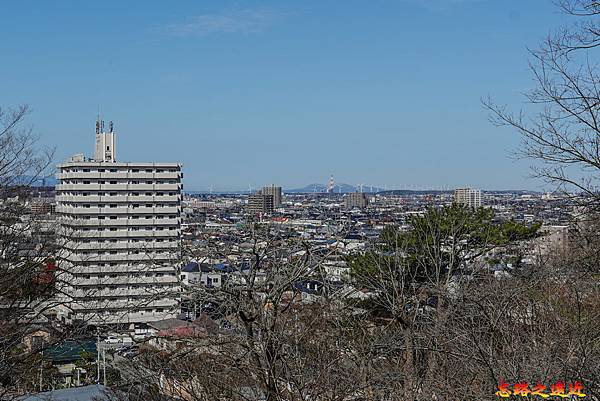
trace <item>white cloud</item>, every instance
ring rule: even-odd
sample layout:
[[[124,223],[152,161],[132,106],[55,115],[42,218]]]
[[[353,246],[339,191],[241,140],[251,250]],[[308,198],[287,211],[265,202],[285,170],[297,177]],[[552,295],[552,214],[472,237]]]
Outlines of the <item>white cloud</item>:
[[[277,22],[284,15],[268,9],[245,9],[233,12],[217,14],[204,14],[189,18],[188,21],[168,26],[167,28],[170,33],[177,36],[203,36],[216,33],[237,33],[248,34],[262,31]]]

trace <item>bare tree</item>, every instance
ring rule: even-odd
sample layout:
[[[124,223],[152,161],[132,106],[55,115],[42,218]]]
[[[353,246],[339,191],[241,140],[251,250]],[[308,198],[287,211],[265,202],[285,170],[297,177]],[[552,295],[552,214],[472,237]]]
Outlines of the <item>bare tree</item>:
[[[531,50],[530,69],[537,87],[527,93],[527,99],[531,105],[531,110],[515,113],[488,100],[483,103],[492,113],[492,122],[498,125],[513,127],[522,135],[522,145],[517,155],[536,160],[539,164],[533,167],[534,175],[556,185],[561,189],[582,192],[592,199],[591,205],[597,206],[600,199],[599,185],[600,167],[600,79],[595,48],[600,44],[599,3],[592,0],[560,0],[559,5],[564,12],[579,19],[576,23],[558,30],[547,37],[537,50]]]
[[[45,175],[52,160],[53,150],[38,148],[38,139],[30,128],[25,126],[25,118],[30,110],[26,105],[13,110],[0,110],[0,398],[39,387],[46,383],[39,370],[51,372],[40,357],[41,345],[31,342],[31,336],[45,321],[44,314],[55,306],[56,285],[60,277],[56,264],[58,253],[54,236],[47,223],[36,219],[24,205],[29,185]],[[53,337],[55,333],[47,333]]]
[[[54,149],[40,148],[38,144],[39,139],[33,132],[32,128],[25,125],[25,120],[31,109],[26,104],[14,109],[0,109],[0,186],[3,190],[7,190],[17,185],[29,185],[47,176],[49,166],[53,159]]]

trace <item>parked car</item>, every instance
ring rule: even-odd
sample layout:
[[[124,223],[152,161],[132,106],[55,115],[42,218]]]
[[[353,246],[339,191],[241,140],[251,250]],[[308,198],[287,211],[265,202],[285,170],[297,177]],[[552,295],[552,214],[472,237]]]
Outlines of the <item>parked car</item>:
[[[115,344],[122,343],[122,339],[114,336],[108,336],[104,341],[105,343],[110,344]]]

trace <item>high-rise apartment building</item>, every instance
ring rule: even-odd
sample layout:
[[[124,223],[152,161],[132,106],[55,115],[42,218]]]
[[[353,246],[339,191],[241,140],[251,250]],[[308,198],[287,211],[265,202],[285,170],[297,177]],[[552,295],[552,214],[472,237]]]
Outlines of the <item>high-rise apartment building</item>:
[[[272,186],[266,186],[261,189],[261,194],[264,195],[269,195],[273,196],[273,202],[274,208],[276,208],[281,207],[282,203],[282,188],[278,186],[270,185]]]
[[[473,208],[478,208],[482,206],[482,191],[477,189],[465,188],[459,188],[454,191],[454,203],[467,206]]]
[[[61,265],[65,272],[64,276],[66,301],[65,306],[61,309],[62,317],[69,321],[81,320],[89,324],[112,324],[143,323],[177,316],[179,286],[176,273],[179,262],[182,189],[181,165],[177,163],[125,163],[116,161],[116,146],[112,123],[108,132],[104,132],[102,122],[96,122],[96,150],[93,160],[78,154],[59,166],[58,178],[60,183],[56,186],[57,211],[59,215],[60,233],[64,240],[65,255]]]
[[[253,214],[268,214],[273,213],[274,209],[274,199],[273,195],[265,195],[260,193],[249,195],[248,200],[248,211]]]
[[[366,194],[361,192],[348,193],[345,200],[345,206],[347,209],[360,208],[366,208],[368,205],[368,198]]]

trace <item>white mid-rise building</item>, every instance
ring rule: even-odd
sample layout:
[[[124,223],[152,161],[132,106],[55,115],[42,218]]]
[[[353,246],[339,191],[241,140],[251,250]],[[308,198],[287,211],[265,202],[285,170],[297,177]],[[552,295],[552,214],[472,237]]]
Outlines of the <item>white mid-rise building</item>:
[[[459,188],[454,191],[454,203],[460,204],[469,207],[474,208],[478,208],[483,205],[482,198],[482,191],[477,189],[467,188]]]
[[[96,150],[93,160],[78,154],[59,166],[59,183],[56,188],[57,210],[65,253],[60,265],[64,273],[65,306],[61,308],[61,316],[68,321],[79,320],[89,324],[121,324],[142,323],[174,317],[178,314],[178,295],[180,288],[177,277],[180,255],[180,246],[182,198],[182,178],[181,165],[177,163],[125,163],[116,161],[115,134],[110,123],[109,132],[103,132],[103,123],[96,124]]]

